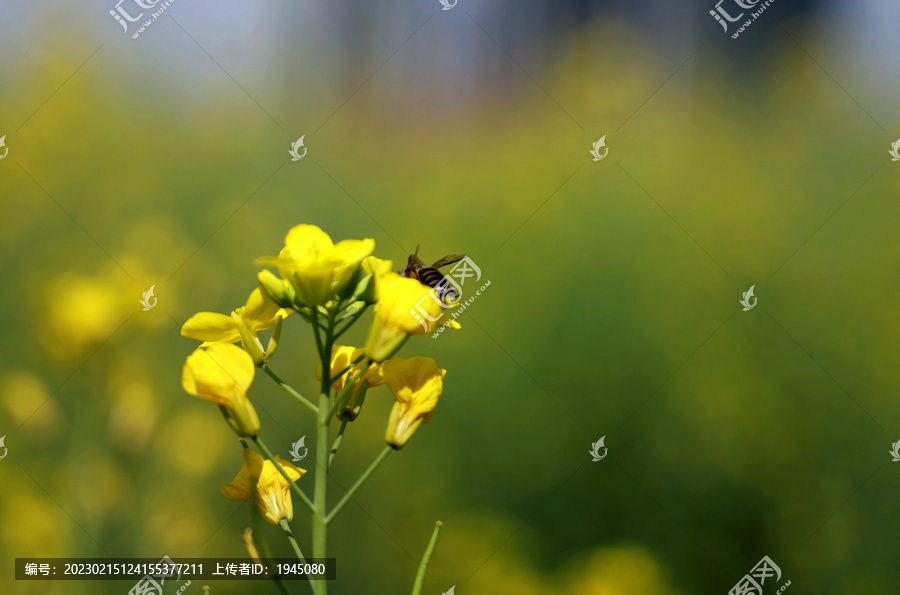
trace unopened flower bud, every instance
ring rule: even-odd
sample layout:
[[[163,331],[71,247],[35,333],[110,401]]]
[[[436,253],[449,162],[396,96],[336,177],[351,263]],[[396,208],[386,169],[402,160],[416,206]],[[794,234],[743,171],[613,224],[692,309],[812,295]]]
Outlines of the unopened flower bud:
[[[258,280],[261,288],[268,296],[273,301],[281,308],[292,308],[294,304],[295,293],[292,287],[286,282],[278,277],[268,270],[263,270],[258,273]]]

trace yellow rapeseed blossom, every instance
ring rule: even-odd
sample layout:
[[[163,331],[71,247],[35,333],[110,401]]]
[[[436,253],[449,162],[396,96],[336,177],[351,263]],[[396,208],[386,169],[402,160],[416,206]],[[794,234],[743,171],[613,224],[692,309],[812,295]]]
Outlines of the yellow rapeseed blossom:
[[[260,429],[260,422],[256,412],[246,395],[255,375],[255,368],[252,358],[243,350],[231,343],[212,343],[206,346],[196,349],[186,360],[183,370],[182,382],[184,390],[190,394],[215,403],[219,405],[234,431],[241,437],[255,437]]]
[[[415,357],[408,359],[392,359],[383,364],[382,373],[385,381],[391,389],[397,400],[393,407],[386,435],[387,443],[397,449],[402,448],[422,423],[430,420],[442,391],[446,371],[438,367],[434,359],[425,357]]]
[[[233,500],[248,501],[254,500],[264,519],[273,526],[278,526],[281,520],[293,521],[293,509],[289,483],[281,474],[275,464],[269,460],[264,460],[262,456],[254,451],[245,448],[244,453],[244,465],[230,485],[221,487],[221,492],[225,497]],[[306,471],[295,466],[276,455],[276,460],[295,483]]]
[[[255,363],[259,364],[272,354],[263,355],[264,350],[257,333],[274,325],[291,314],[293,310],[281,308],[261,289],[257,288],[250,295],[245,305],[232,312],[230,316],[212,312],[201,312],[191,317],[183,326],[181,330],[182,336],[205,342],[204,346],[210,343],[241,341],[245,349],[252,356]]]
[[[384,379],[381,374],[382,364],[372,364],[350,390],[351,391],[337,413],[338,419],[352,421],[358,417],[365,398],[366,391],[370,388],[384,384]],[[332,377],[339,373],[365,353],[364,349],[347,346],[333,346],[330,367],[330,373]],[[365,364],[363,359],[331,384],[337,395],[340,395],[347,381],[356,376]],[[322,380],[322,367],[321,362],[317,367],[316,376],[318,380]]]
[[[293,227],[287,234],[284,247],[277,258],[265,257],[257,260],[257,264],[277,266],[281,277],[290,283],[296,293],[297,300],[302,304],[309,307],[324,305],[335,296],[337,292],[353,279],[363,258],[371,254],[374,248],[374,240],[344,240],[335,245],[329,236],[317,226],[304,224]]]
[[[432,289],[417,280],[403,277],[395,273],[385,273],[376,284],[377,302],[366,346],[366,354],[374,361],[383,361],[391,356],[409,335],[423,334],[433,331],[438,325],[444,308],[440,301],[431,295]]]

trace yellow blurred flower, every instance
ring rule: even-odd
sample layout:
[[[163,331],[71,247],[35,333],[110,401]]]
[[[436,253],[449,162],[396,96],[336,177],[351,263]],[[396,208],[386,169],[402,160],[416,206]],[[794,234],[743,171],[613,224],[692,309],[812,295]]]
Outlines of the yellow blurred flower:
[[[131,305],[125,302],[129,296],[120,284],[103,276],[87,277],[67,274],[48,284],[47,293],[47,304],[41,319],[44,324],[43,343],[48,352],[59,359],[79,357],[84,352],[95,347],[109,338],[124,321]]]
[[[431,294],[431,288],[414,279],[405,278],[393,272],[383,274],[376,284],[377,302],[366,346],[366,353],[373,361],[383,361],[391,356],[402,344],[408,336],[430,332],[436,328],[444,308],[440,301]]]
[[[58,426],[59,414],[59,408],[55,401],[49,398],[51,393],[46,384],[40,377],[33,373],[25,370],[1,370],[0,375],[6,376],[0,385],[0,400],[8,413],[1,414],[7,423],[15,427],[27,422],[29,433],[42,433],[54,430]]]
[[[439,368],[433,358],[415,357],[408,359],[391,359],[383,365],[382,374],[385,381],[391,389],[397,400],[393,407],[386,435],[387,443],[397,449],[402,448],[423,422],[429,421],[437,404],[443,388],[443,380],[447,371]]]
[[[232,428],[240,437],[254,437],[258,434],[260,427],[258,416],[246,395],[255,375],[255,368],[252,358],[244,351],[231,343],[213,343],[195,350],[187,359],[183,369],[182,383],[185,391],[193,395],[218,404],[225,414]]]
[[[316,225],[296,225],[289,231],[285,240],[285,246],[280,252],[278,257],[264,257],[257,260],[258,265],[276,265],[282,278],[290,283],[296,292],[297,300],[305,306],[314,307],[323,305],[333,298],[340,289],[352,280],[362,260],[374,250],[374,240],[344,240],[335,245],[329,236]]]
[[[370,388],[384,384],[384,379],[381,374],[383,364],[372,364],[365,373],[356,383],[337,413],[338,419],[352,421],[358,417],[365,398],[366,391]],[[348,346],[337,346],[333,346],[330,367],[330,373],[332,377],[336,375],[365,353],[365,349]],[[365,366],[365,360],[361,360],[331,384],[339,396],[345,387],[345,383],[359,372]],[[318,380],[322,380],[322,365],[318,364],[315,376]]]
[[[569,573],[568,588],[564,591],[581,595],[676,595],[677,591],[671,584],[666,570],[657,560],[651,551],[639,545],[624,545],[596,550],[580,562],[573,565]]]
[[[235,342],[240,340],[246,351],[251,354],[255,363],[259,364],[271,356],[272,346],[265,354],[257,333],[274,325],[291,314],[293,310],[281,308],[264,292],[257,287],[250,295],[245,305],[232,312],[230,316],[212,312],[201,312],[191,317],[183,326],[181,332],[182,336],[205,342],[204,346],[217,342]]]
[[[293,509],[289,483],[281,474],[273,462],[269,460],[264,460],[262,456],[254,451],[245,448],[244,453],[245,464],[230,485],[221,487],[221,492],[226,498],[243,501],[255,501],[264,519],[273,526],[277,526],[282,519],[289,521],[293,521]],[[306,471],[295,466],[276,455],[276,459],[283,468],[292,481],[296,482]]]

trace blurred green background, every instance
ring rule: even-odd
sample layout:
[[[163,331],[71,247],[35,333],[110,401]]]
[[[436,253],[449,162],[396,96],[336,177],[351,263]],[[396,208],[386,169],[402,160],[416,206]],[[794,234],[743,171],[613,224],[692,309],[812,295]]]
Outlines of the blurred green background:
[[[898,345],[900,174],[886,152],[898,132],[897,8],[873,2],[776,4],[736,41],[723,34],[704,3],[471,2],[443,12],[437,2],[175,3],[136,40],[123,33],[104,5],[12,0],[0,8],[0,128],[10,153],[0,163],[0,327],[0,431],[10,452],[0,463],[0,593],[126,593],[133,582],[14,582],[12,559],[25,556],[241,557],[248,510],[218,493],[240,469],[242,449],[213,407],[181,391],[181,366],[196,343],[178,336],[181,323],[197,311],[230,312],[255,288],[255,257],[277,253],[290,226],[312,222],[339,239],[374,237],[377,255],[400,264],[419,242],[426,260],[467,252],[492,284],[459,318],[463,330],[409,341],[401,355],[432,355],[449,373],[434,417],[399,454],[390,457],[331,528],[328,545],[339,566],[333,595],[408,593],[435,520],[445,523],[424,593],[491,594],[665,595],[727,592],[765,554],[779,565],[794,594],[878,595],[900,593],[898,476],[887,450],[900,436]],[[360,418],[349,427],[331,476],[335,499],[381,450],[392,398],[386,387],[372,391]],[[261,373],[249,393],[260,411],[264,439],[283,456],[301,435],[313,436],[313,419]],[[303,393],[315,392],[315,360],[308,329],[295,316],[271,367]],[[216,582],[211,593],[277,593],[264,583]],[[309,551],[309,523],[299,504],[293,528]],[[287,149],[302,134],[310,153],[293,163]],[[604,134],[610,155],[595,163],[587,151]],[[753,284],[759,306],[745,313],[737,300]],[[588,449],[606,435],[607,459],[591,463]],[[138,300],[153,284],[159,305],[143,312]],[[290,555],[275,529],[269,541]],[[347,342],[362,344],[365,328]]]

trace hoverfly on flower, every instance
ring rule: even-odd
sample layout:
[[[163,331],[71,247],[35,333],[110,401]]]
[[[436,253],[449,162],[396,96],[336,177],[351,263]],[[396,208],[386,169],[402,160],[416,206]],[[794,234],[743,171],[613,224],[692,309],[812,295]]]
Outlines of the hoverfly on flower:
[[[438,269],[445,266],[458,262],[464,259],[466,255],[453,254],[445,256],[429,266],[417,255],[421,245],[417,245],[416,252],[409,256],[408,262],[405,268],[399,275],[417,280],[424,285],[437,290],[438,295],[445,300],[449,296],[458,299],[456,292],[449,279],[442,274]]]

